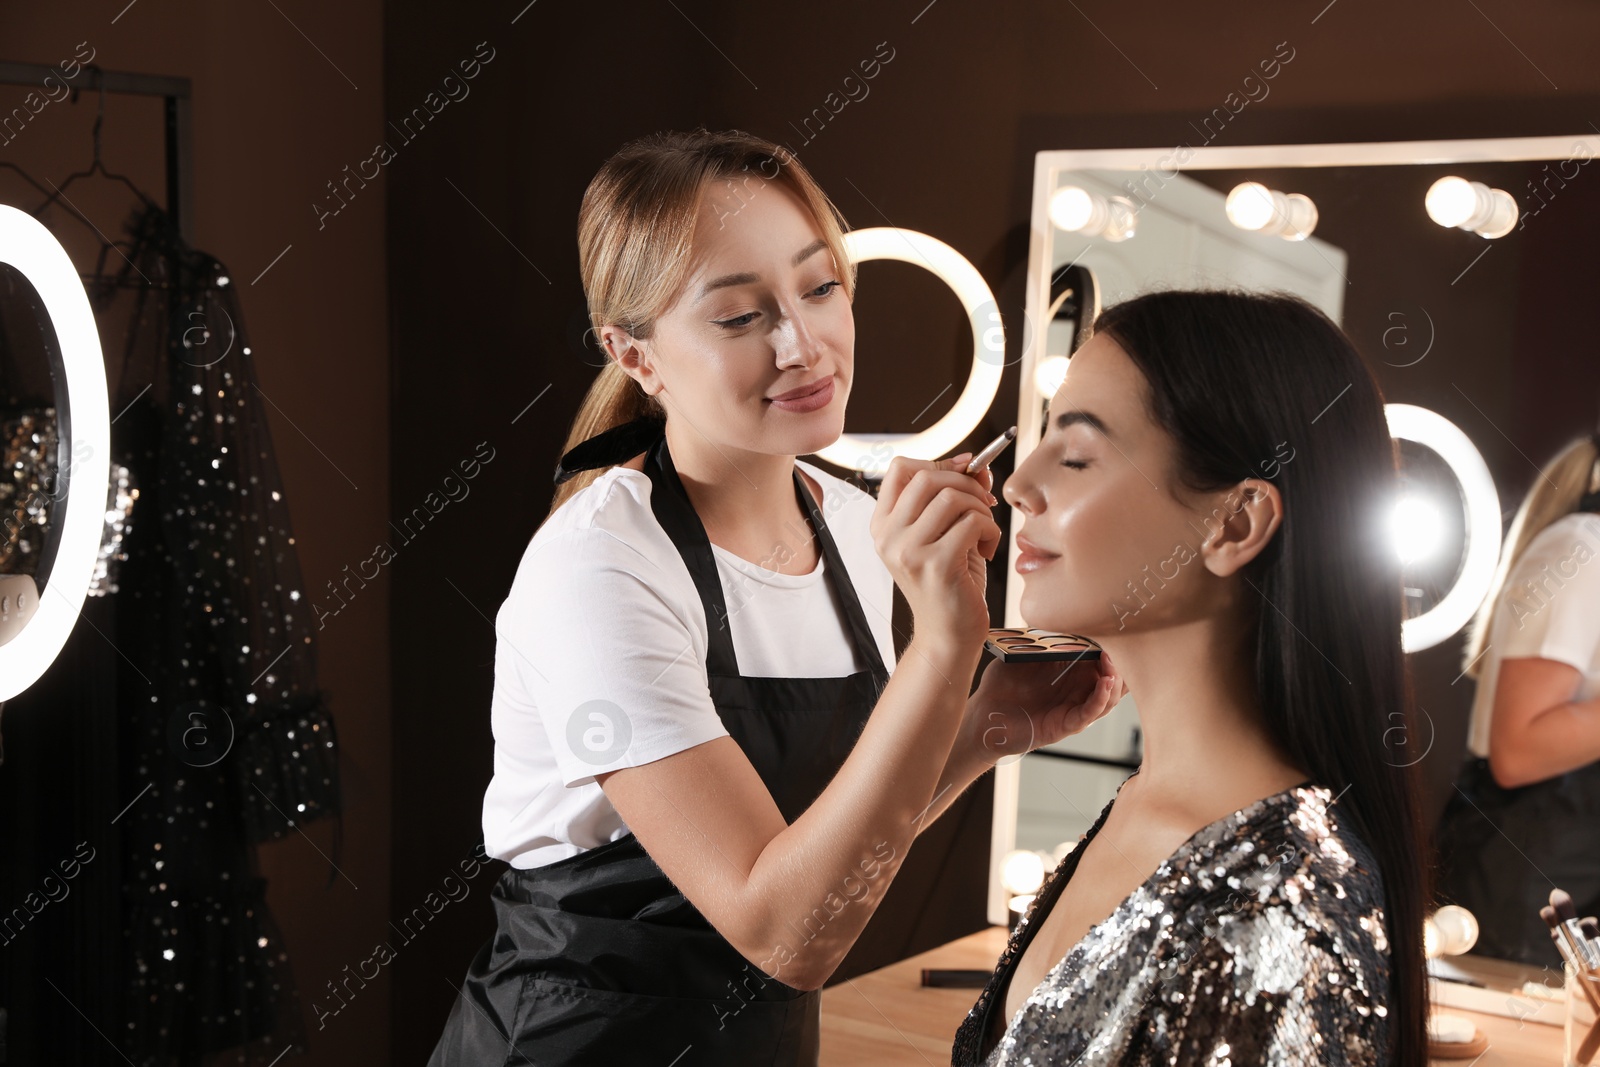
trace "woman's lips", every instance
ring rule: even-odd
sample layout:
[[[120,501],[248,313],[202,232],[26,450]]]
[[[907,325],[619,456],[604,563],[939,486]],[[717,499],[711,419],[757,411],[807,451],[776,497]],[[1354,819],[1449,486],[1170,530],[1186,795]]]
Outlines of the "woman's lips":
[[[1020,574],[1027,574],[1046,565],[1059,557],[1052,555],[1048,555],[1026,552],[1022,552],[1018,557],[1015,564],[1016,571]]]
[[[1058,554],[1043,551],[1019,534],[1017,541],[1020,552],[1015,564],[1016,571],[1020,574],[1026,574],[1038,569],[1059,557]]]
[[[834,395],[834,379],[830,377],[814,392],[792,399],[773,399],[769,401],[773,406],[783,410],[798,413],[805,413],[821,409],[830,403]]]

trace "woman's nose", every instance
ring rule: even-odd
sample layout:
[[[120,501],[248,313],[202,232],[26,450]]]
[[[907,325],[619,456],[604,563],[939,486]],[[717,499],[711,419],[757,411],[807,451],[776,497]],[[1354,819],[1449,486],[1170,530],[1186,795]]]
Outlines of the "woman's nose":
[[[1026,514],[1033,514],[1032,505],[1026,492],[1019,472],[1014,472],[1003,484],[1000,495],[1012,508],[1022,511]]]
[[[777,363],[781,368],[793,365],[808,366],[816,364],[822,356],[824,345],[818,333],[806,324],[801,314],[789,313],[778,332],[777,349]]]

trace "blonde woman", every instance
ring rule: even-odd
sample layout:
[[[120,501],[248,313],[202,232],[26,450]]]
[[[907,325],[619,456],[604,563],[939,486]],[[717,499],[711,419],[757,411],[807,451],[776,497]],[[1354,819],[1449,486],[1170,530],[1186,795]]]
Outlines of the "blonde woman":
[[[1570,892],[1582,915],[1600,910],[1600,849],[1596,848],[1595,827],[1600,825],[1600,430],[1570,443],[1539,473],[1513,521],[1496,578],[1477,616],[1464,653],[1465,673],[1477,681],[1469,728],[1468,755],[1438,832],[1440,896],[1470,909],[1479,919],[1478,953],[1556,967],[1561,962],[1539,913],[1553,885]]]
[[[485,848],[512,865],[492,891],[499,929],[472,962],[431,1064],[816,1064],[821,987],[862,931],[916,835],[1006,750],[980,744],[984,735],[1047,743],[1105,712],[1116,680],[1107,666],[1062,679],[1047,665],[991,665],[968,700],[986,629],[985,568],[999,541],[989,477],[964,474],[965,458],[892,462],[876,499],[798,457],[838,440],[852,380],[854,278],[837,212],[796,158],[758,137],[701,131],[652,136],[624,147],[592,180],[579,210],[579,263],[595,333],[609,358],[573,424],[551,513],[528,547],[497,621],[494,776],[484,800]],[[903,590],[916,622],[897,666],[889,623],[893,582]]]

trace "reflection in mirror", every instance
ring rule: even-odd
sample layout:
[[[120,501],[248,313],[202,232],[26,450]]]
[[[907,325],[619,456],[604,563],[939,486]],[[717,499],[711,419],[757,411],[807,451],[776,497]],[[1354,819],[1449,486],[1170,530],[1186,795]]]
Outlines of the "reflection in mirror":
[[[62,505],[66,498],[66,483],[58,464],[59,428],[56,417],[57,380],[51,369],[61,363],[57,339],[36,289],[23,273],[8,263],[0,263],[0,646],[19,634],[37,606],[39,591],[45,587],[59,547]]]
[[[1387,402],[1429,408],[1455,423],[1488,460],[1506,520],[1531,485],[1550,480],[1538,467],[1576,441],[1580,445],[1560,509],[1571,513],[1590,476],[1594,445],[1584,443],[1600,411],[1600,369],[1586,319],[1593,238],[1600,230],[1600,179],[1586,173],[1600,137],[1197,150],[1181,171],[1154,165],[1163,150],[1040,153],[1035,173],[1028,303],[1029,318],[1047,323],[1043,347],[1024,356],[1017,464],[1032,450],[1070,355],[1099,310],[1154,288],[1211,287],[1288,290],[1319,306],[1348,332],[1374,370]],[[998,775],[990,921],[1003,922],[1012,895],[1000,862],[1014,849],[1039,853],[1047,868],[1088,828],[1142,756],[1135,693],[1089,730],[1020,759]],[[1440,840],[1440,848],[1466,853],[1500,841],[1506,854],[1491,861],[1502,889],[1478,896],[1479,952],[1559,967],[1560,960],[1537,913],[1555,882],[1572,893],[1581,915],[1600,909],[1600,850],[1593,848],[1593,827],[1600,824],[1599,784],[1584,794],[1583,809],[1516,822],[1510,838],[1487,825]],[[1401,494],[1390,527],[1402,565],[1406,618],[1420,618],[1465,579],[1473,514],[1459,478],[1434,450],[1404,439],[1398,446]],[[1385,738],[1396,763],[1417,764],[1425,786],[1424,823],[1432,827],[1476,751],[1465,751],[1477,671],[1461,672],[1462,629],[1410,660],[1418,685],[1416,720]],[[1594,592],[1566,600],[1581,663],[1551,681],[1546,702],[1576,708],[1600,695],[1600,578],[1583,584],[1566,576],[1571,587]],[[1510,850],[1534,836],[1567,844],[1584,858],[1545,869]],[[1006,625],[1028,625],[1018,610],[1023,580],[1008,571]],[[1571,752],[1600,781],[1600,733]],[[1590,515],[1596,551],[1600,555],[1600,517]]]

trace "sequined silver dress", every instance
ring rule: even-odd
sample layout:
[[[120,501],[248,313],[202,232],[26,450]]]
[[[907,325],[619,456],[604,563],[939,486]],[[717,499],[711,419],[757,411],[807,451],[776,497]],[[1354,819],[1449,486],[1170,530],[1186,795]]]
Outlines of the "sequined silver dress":
[[[1071,876],[1084,847],[1104,823],[1110,803],[1076,849],[1053,871],[1015,930],[990,981],[958,1032],[953,1053],[955,1067],[1045,1065],[1385,1065],[1387,1058],[1389,957],[1377,863],[1363,841],[1339,824],[1332,791],[1308,783],[1260,800],[1198,831],[1047,973],[992,1046],[989,1036],[1014,967]]]

